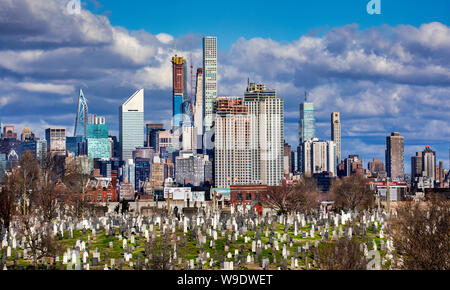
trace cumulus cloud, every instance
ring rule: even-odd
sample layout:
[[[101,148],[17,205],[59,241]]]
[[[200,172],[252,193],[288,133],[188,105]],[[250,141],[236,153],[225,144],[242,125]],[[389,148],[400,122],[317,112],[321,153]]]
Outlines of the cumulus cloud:
[[[341,111],[344,152],[364,154],[365,160],[371,156],[383,158],[385,137],[392,131],[398,131],[403,135],[408,146],[419,146],[430,143],[446,154],[450,134],[448,125],[450,106],[450,27],[437,21],[415,27],[410,25],[388,26],[361,29],[355,24],[332,28],[319,37],[312,34],[304,35],[293,41],[281,42],[263,38],[239,39],[228,50],[219,52],[219,95],[243,95],[248,80],[265,83],[285,99],[285,135],[287,141],[296,146],[299,103],[303,101],[305,89],[309,92],[309,100],[315,103],[318,138],[329,139],[329,120],[331,111]],[[174,53],[174,36],[167,33],[152,34],[144,30],[134,31],[111,25],[107,17],[82,9],[81,14],[67,14],[65,0],[36,1],[32,0],[0,0],[0,97],[0,104],[3,122],[22,124],[28,122],[36,125],[33,129],[46,124],[59,124],[68,128],[73,126],[77,91],[82,88],[88,100],[89,111],[106,116],[113,133],[118,131],[117,107],[137,89],[144,87],[146,118],[154,122],[166,122],[171,109],[171,58]],[[189,58],[191,53],[195,68],[201,65],[201,35],[187,34],[177,38],[177,54]]]

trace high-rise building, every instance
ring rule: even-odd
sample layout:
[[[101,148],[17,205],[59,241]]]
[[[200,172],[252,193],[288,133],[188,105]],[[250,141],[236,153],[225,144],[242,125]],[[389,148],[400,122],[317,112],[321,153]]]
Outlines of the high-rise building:
[[[341,161],[341,128],[340,113],[338,112],[332,112],[331,115],[331,139],[336,145],[336,151],[337,163],[338,165]]]
[[[132,153],[136,147],[142,147],[144,144],[144,89],[140,89],[133,94],[125,103],[119,107],[119,131],[121,160],[125,161],[132,158]]]
[[[47,144],[47,149],[50,154],[61,155],[66,155],[66,129],[64,128],[47,128],[45,132],[46,136]]]
[[[385,153],[386,157],[386,171],[389,178],[396,179],[404,179],[404,137],[397,132],[392,132],[391,135],[386,137],[386,149]]]
[[[435,170],[436,162],[436,156],[434,151],[427,145],[423,152],[422,153],[422,166],[423,176],[426,176],[434,180],[436,180]]]
[[[411,180],[413,180],[417,177],[421,177],[422,176],[423,166],[422,161],[423,155],[422,157],[422,152],[416,152],[416,156],[412,156],[411,159]]]
[[[292,165],[292,151],[291,147],[288,143],[284,142],[284,174],[287,175],[288,175],[293,172]]]
[[[204,119],[203,102],[204,104],[203,95],[203,68],[198,68],[196,78],[195,96],[194,119],[194,126],[196,129],[197,134],[196,139],[197,147],[196,149],[201,151],[203,148],[203,123]]]
[[[17,139],[17,134],[14,130],[14,126],[9,125],[5,125],[3,128],[2,137],[2,139]]]
[[[217,38],[215,37],[208,36],[203,38],[203,88],[204,116],[204,130],[208,132],[211,128],[214,120],[213,112],[214,102],[217,96],[217,70],[218,66],[217,57]]]
[[[184,151],[179,154],[181,155],[176,157],[175,166],[175,180],[178,184],[185,185],[189,184],[193,186],[201,186],[205,181],[205,167],[206,163],[209,159],[208,155],[195,154],[190,151]]]
[[[301,152],[303,155],[301,159],[302,161],[301,167],[304,169],[302,173],[311,175],[313,174],[325,172],[331,172],[333,176],[336,176],[336,146],[333,141],[328,140],[326,141],[321,141],[317,138],[312,138],[302,143]]]
[[[181,127],[183,119],[182,117],[183,111],[183,104],[188,101],[187,86],[187,65],[186,60],[182,57],[178,57],[176,54],[172,59],[172,70],[173,86],[172,101],[173,109],[172,107],[173,117],[173,123],[172,125],[174,130]]]
[[[146,141],[144,145],[147,147],[151,147],[155,150],[157,149],[157,145],[158,141],[157,136],[157,132],[162,131],[164,131],[163,124],[153,124],[150,123],[146,124]]]
[[[364,174],[363,161],[364,160],[358,156],[360,155],[353,154],[348,156],[348,158],[345,158],[344,163],[344,168],[345,176],[350,176],[356,174]]]
[[[237,184],[250,184],[254,181],[252,180],[251,143],[251,118],[244,103],[242,98],[220,97],[216,99],[217,105],[215,112],[215,145],[214,152],[215,174],[215,186],[219,188],[225,188]]]
[[[88,125],[91,124],[105,124],[106,122],[106,118],[102,116],[98,116],[95,114],[88,114]]]
[[[139,192],[143,192],[143,187],[145,182],[150,180],[151,172],[151,159],[152,161],[154,159],[140,158],[139,157],[135,159],[135,189]]]
[[[252,181],[258,183],[271,186],[276,185],[280,185],[284,175],[284,100],[276,96],[276,91],[269,89],[263,84],[248,83],[248,86],[244,96],[244,103],[247,107],[248,114],[251,116],[251,151]]]
[[[73,136],[86,136],[86,129],[88,113],[88,108],[87,101],[83,93],[82,89],[80,89],[80,95],[79,93],[77,112],[75,121],[74,134]]]
[[[315,137],[315,126],[314,107],[314,103],[307,102],[305,96],[305,102],[301,103],[299,108],[300,114],[298,129],[299,144],[298,151],[298,169],[300,173],[305,172],[305,168],[302,167],[303,164],[306,162],[302,159],[305,153],[300,151],[305,147],[302,145],[305,141],[310,140]]]
[[[29,140],[33,140],[35,136],[32,132],[30,128],[23,128],[21,136],[21,142],[23,142],[28,139]]]
[[[380,172],[384,172],[385,170],[385,164],[377,158],[373,158],[373,161],[369,161],[368,164],[368,169],[373,177],[377,177]]]

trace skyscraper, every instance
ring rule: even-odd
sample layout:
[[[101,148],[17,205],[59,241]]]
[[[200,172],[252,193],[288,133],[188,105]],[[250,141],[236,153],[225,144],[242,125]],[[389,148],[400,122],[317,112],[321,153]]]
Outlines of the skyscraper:
[[[336,145],[336,153],[337,163],[338,165],[341,161],[341,128],[340,113],[338,112],[332,112],[331,115],[331,139]]]
[[[194,119],[194,127],[196,128],[197,136],[196,135],[197,141],[197,149],[202,151],[203,147],[203,117],[204,119],[203,112],[203,75],[203,71],[202,67],[197,69],[196,81],[195,96]]]
[[[159,131],[164,131],[163,124],[155,124],[149,123],[147,124],[146,125],[146,139],[145,146],[150,147],[152,147],[156,152],[157,148],[157,142],[158,144],[157,133]]]
[[[172,107],[173,119],[173,123],[172,125],[174,130],[181,127],[182,123],[183,105],[188,99],[187,90],[187,69],[186,60],[182,57],[178,57],[176,54],[172,59],[172,66],[173,88],[172,101],[173,109]]]
[[[334,142],[329,140],[325,141],[320,141],[316,138],[312,138],[303,142],[302,145],[301,151],[303,155],[301,159],[302,163],[303,173],[308,174],[313,174],[325,172],[331,172],[336,177],[336,146]]]
[[[45,132],[46,135],[47,147],[49,154],[64,155],[66,154],[66,129],[64,128],[47,128]]]
[[[211,128],[214,120],[213,111],[214,102],[217,96],[217,69],[218,65],[217,60],[217,38],[215,37],[208,36],[203,38],[203,85],[204,119],[204,130],[208,132]]]
[[[404,137],[400,136],[398,132],[392,132],[391,135],[386,137],[386,149],[385,153],[386,157],[386,171],[389,178],[396,179],[404,179]]]
[[[301,144],[305,141],[309,140],[315,137],[315,126],[314,107],[314,103],[310,102],[306,102],[306,99],[305,102],[300,104],[300,108],[299,131],[299,144]]]
[[[215,114],[215,146],[214,150],[215,176],[215,187],[224,188],[238,184],[252,184],[251,140],[250,137],[251,131],[251,117],[248,112],[242,98],[220,97],[217,100],[217,106]]]
[[[132,153],[136,147],[142,147],[144,144],[144,89],[140,89],[133,94],[128,100],[119,107],[119,131],[120,145],[121,159],[125,161],[132,158]]]
[[[303,160],[305,153],[301,151],[304,148],[303,143],[314,138],[315,136],[315,127],[314,108],[314,104],[307,101],[305,92],[305,101],[300,104],[299,110],[300,114],[298,132],[299,141],[298,152],[298,169],[300,173],[306,172],[303,166],[307,162]]]
[[[252,181],[262,184],[269,185],[280,185],[284,175],[284,100],[276,96],[276,91],[269,89],[263,84],[249,83],[244,98],[244,103],[247,107],[247,110],[251,117],[251,148],[252,154],[251,158],[252,168]]]
[[[74,133],[74,137],[79,136],[86,136],[86,129],[88,114],[88,108],[86,99],[84,96],[82,89],[80,89],[80,95],[79,93],[77,112],[75,122]]]

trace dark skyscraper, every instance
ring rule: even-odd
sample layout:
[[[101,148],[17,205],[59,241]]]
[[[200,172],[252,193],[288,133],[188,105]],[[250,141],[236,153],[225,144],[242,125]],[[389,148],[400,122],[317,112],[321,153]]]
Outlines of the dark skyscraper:
[[[394,179],[398,178],[399,179],[404,179],[404,137],[400,136],[398,132],[394,132],[390,134],[392,135],[386,137],[386,149],[385,153],[386,163],[386,169],[388,177]]]

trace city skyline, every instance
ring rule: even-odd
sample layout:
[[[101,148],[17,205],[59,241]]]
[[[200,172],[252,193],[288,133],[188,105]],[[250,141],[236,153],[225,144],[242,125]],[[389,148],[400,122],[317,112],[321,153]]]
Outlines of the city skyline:
[[[300,33],[294,39],[284,43],[266,38],[239,39],[229,48],[221,49],[221,37],[218,33],[218,96],[229,95],[243,96],[248,77],[278,91],[277,95],[285,100],[285,140],[296,149],[297,143],[298,106],[302,101],[304,89],[310,93],[307,99],[315,104],[317,138],[327,140],[330,135],[330,113],[341,112],[342,146],[342,160],[350,154],[358,154],[366,161],[374,157],[384,160],[385,138],[392,132],[398,132],[405,137],[405,172],[410,173],[410,157],[428,145],[436,152],[436,159],[448,163],[448,147],[450,132],[447,122],[449,114],[450,75],[446,57],[450,43],[448,23],[436,22],[431,18],[420,24],[380,27],[341,25],[327,30],[322,36]],[[67,132],[73,132],[77,92],[82,88],[91,109],[107,118],[111,134],[118,136],[117,106],[137,89],[145,88],[146,94],[144,122],[163,123],[169,129],[167,116],[171,115],[171,74],[170,57],[174,55],[173,36],[132,31],[112,25],[103,16],[83,10],[80,15],[66,15],[63,9],[54,22],[67,21],[74,26],[66,31],[67,39],[60,43],[51,26],[43,30],[41,37],[47,40],[47,45],[37,42],[26,43],[16,40],[6,45],[10,50],[1,49],[0,74],[0,112],[3,125],[14,125],[19,133],[26,126],[41,138],[45,128],[65,126]],[[186,57],[193,52],[194,70],[201,65],[201,37],[196,36],[190,48],[177,40],[178,55]],[[72,22],[74,17],[80,17],[92,27],[94,35],[83,33],[82,27]],[[106,53],[103,61],[88,62],[93,57],[85,52],[93,48]],[[317,63],[312,60],[322,56],[324,51],[334,53],[336,57]],[[30,12],[30,19],[37,19],[35,14],[40,8],[38,3],[35,11],[15,11],[18,16],[25,16]],[[126,50],[123,46],[126,40],[135,44],[135,50]],[[341,59],[340,67],[333,69],[331,61]],[[9,39],[7,33],[0,36],[0,42],[4,43]],[[26,24],[25,17],[17,17],[19,23]],[[430,66],[422,63],[427,58],[431,59]],[[77,39],[82,48],[73,48]],[[380,40],[380,43],[369,41],[371,37]],[[57,5],[49,7],[59,11]],[[28,106],[26,112],[19,109]],[[284,68],[291,63],[292,69]],[[353,40],[347,45],[344,40]],[[361,75],[352,74],[351,69]],[[269,60],[262,57],[269,54]],[[389,31],[395,35],[388,37]]]

